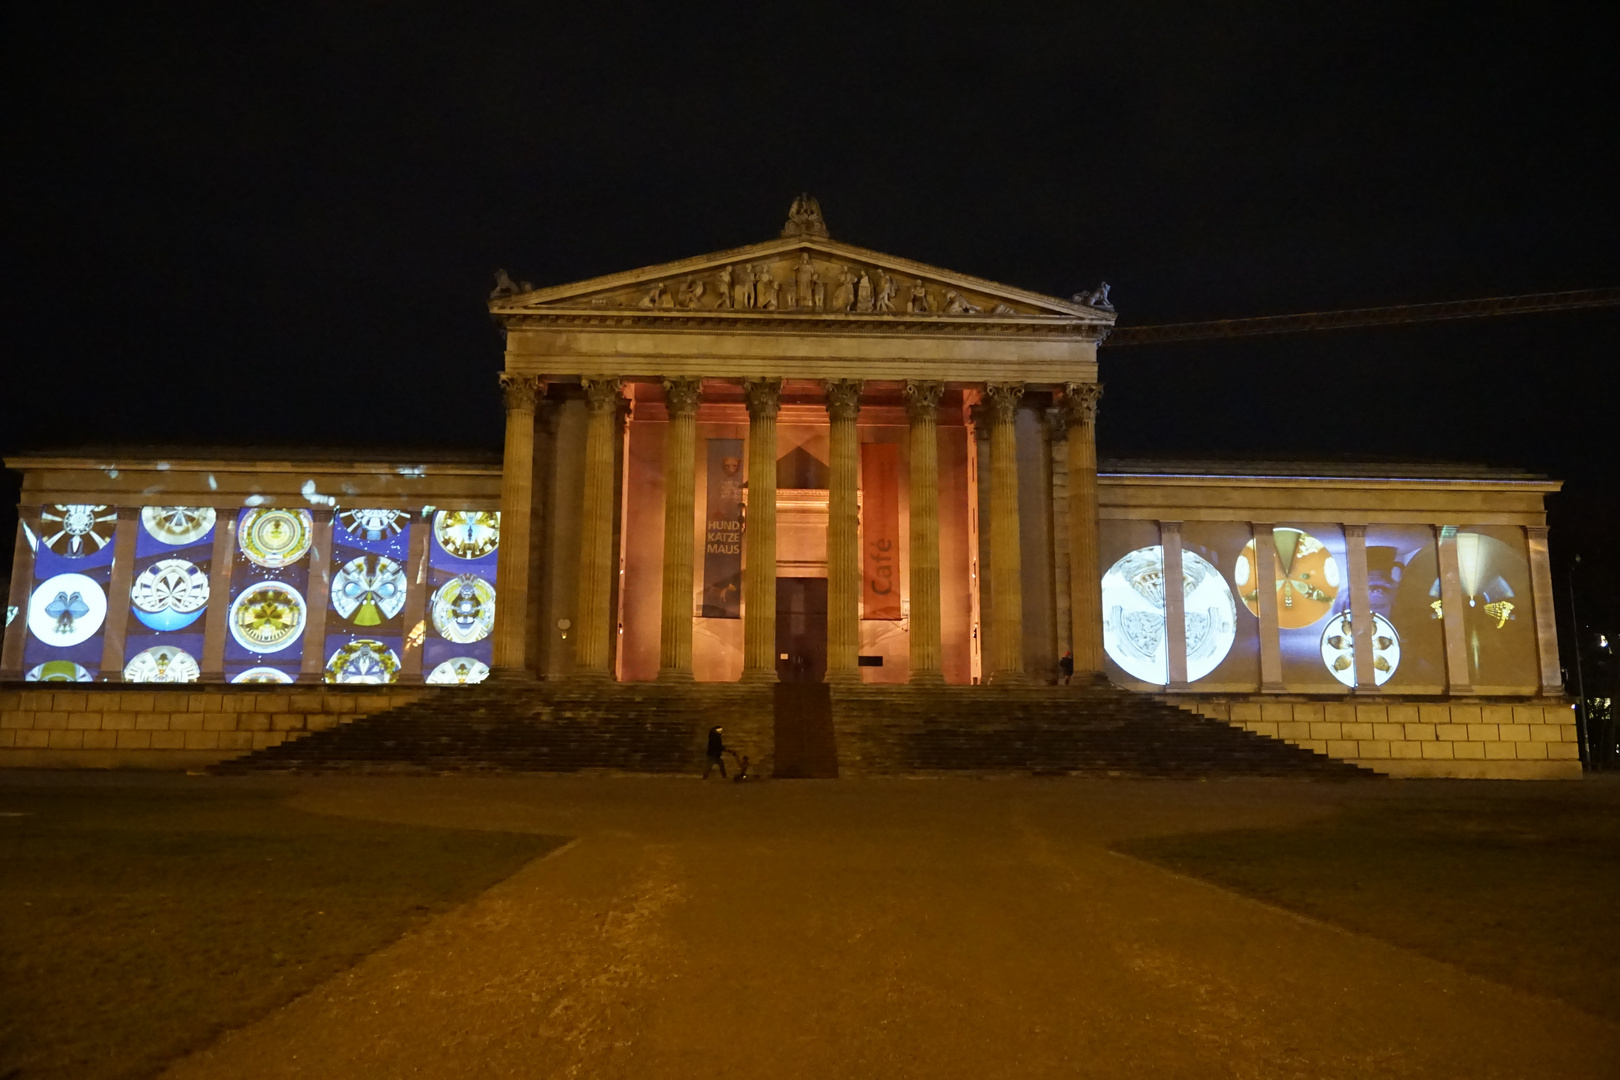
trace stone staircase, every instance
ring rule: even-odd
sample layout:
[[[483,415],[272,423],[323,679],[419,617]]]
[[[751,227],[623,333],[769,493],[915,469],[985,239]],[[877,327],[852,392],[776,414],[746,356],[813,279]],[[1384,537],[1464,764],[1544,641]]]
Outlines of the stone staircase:
[[[831,702],[836,745],[836,773],[813,771],[797,775],[881,776],[1026,775],[1187,778],[1280,777],[1351,780],[1376,774],[1104,683],[1086,688],[870,685],[832,688]],[[431,689],[417,701],[220,763],[214,772],[571,773],[589,770],[647,774],[691,772],[701,767],[704,734],[715,723],[726,726],[727,743],[754,757],[753,772],[772,774],[773,687],[736,684],[586,684],[554,682]]]

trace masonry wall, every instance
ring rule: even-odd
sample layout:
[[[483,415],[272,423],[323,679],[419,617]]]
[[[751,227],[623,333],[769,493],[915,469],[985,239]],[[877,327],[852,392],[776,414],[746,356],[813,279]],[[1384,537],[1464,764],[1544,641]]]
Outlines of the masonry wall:
[[[1434,777],[1492,779],[1579,779],[1581,774],[1574,712],[1567,703],[1548,698],[1532,701],[1479,698],[1444,702],[1388,701],[1367,704],[1267,697],[1264,701],[1242,696],[1190,698],[1176,694],[1159,698],[1210,718],[1394,777]]]
[[[189,769],[201,767],[416,700],[425,691],[380,687],[280,691],[230,686],[135,690],[114,684],[105,689],[94,687],[67,690],[0,689],[0,767]]]

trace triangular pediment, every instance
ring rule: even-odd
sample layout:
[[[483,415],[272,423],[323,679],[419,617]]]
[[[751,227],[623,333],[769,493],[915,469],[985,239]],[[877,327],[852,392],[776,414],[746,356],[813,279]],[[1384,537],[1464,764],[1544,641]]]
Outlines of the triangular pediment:
[[[634,312],[736,318],[807,316],[902,320],[973,319],[1048,320],[1111,326],[1114,310],[1075,299],[1064,300],[823,238],[791,237],[558,286],[500,291],[490,302],[490,311],[499,318],[582,312]]]

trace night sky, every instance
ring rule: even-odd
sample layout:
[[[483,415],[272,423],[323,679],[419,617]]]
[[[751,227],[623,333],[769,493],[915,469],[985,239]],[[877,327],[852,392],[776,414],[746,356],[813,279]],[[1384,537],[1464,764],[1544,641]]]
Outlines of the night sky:
[[[500,447],[500,339],[483,308],[496,266],[539,284],[559,283],[774,237],[800,189],[819,197],[834,238],[1064,297],[1107,278],[1124,325],[1620,285],[1616,102],[1620,102],[1620,7],[1455,5],[1449,16],[1398,5],[1055,5],[1047,12],[987,6],[621,5],[591,23],[557,5],[404,5],[371,3],[204,10],[21,5],[3,26],[7,201],[0,453],[88,444],[187,443]],[[1103,351],[1102,454],[1456,460],[1528,468],[1567,480],[1553,519],[1556,563],[1581,550],[1593,610],[1615,615],[1614,365],[1620,362],[1620,310]]]

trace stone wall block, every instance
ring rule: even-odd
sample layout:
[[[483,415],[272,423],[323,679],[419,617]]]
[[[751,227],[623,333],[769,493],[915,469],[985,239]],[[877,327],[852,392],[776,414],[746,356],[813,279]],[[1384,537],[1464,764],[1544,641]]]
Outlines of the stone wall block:
[[[252,732],[266,732],[271,730],[271,719],[269,715],[258,713],[249,714],[245,713],[239,715],[238,724],[238,730]]]
[[[305,692],[289,694],[288,710],[302,712],[319,712],[323,710],[325,703],[325,694]]]
[[[1310,723],[1289,721],[1277,724],[1278,737],[1285,740],[1296,741],[1310,738]]]
[[[102,730],[133,730],[136,726],[136,713],[119,711],[102,713]]]
[[[1530,729],[1528,725],[1500,724],[1499,728],[1500,740],[1513,742],[1528,741],[1530,737]]]
[[[151,747],[152,733],[147,731],[127,730],[120,730],[113,732],[117,747],[123,749],[147,749]]]
[[[1385,740],[1361,740],[1358,744],[1357,757],[1370,759],[1386,759],[1391,757],[1390,743]]]
[[[215,712],[203,713],[203,729],[213,731],[233,731],[237,730],[239,718],[236,713]]]
[[[1422,756],[1426,759],[1450,759],[1454,758],[1452,742],[1422,742]]]
[[[79,730],[53,729],[48,732],[48,746],[53,749],[80,749],[83,745],[84,732]]]
[[[1418,714],[1418,721],[1426,724],[1451,723],[1451,712],[1449,706],[1441,705],[1421,705],[1415,707]]]
[[[38,712],[53,709],[52,693],[44,691],[26,691],[21,694],[20,707],[25,710]]]
[[[253,732],[253,749],[261,749],[279,745],[286,740],[285,734],[278,732]]]
[[[1380,741],[1405,740],[1405,724],[1393,723],[1377,723],[1372,725],[1373,731],[1372,738]]]
[[[244,750],[251,750],[253,746],[253,733],[245,731],[236,731],[223,731],[218,734],[218,745],[219,749]]]
[[[1327,740],[1301,740],[1298,744],[1301,748],[1319,754],[1327,755]]]
[[[22,696],[23,692],[18,690],[0,690],[0,712],[14,711],[21,709]]]
[[[17,729],[0,729],[0,748],[14,747]]]
[[[265,713],[287,712],[290,708],[290,695],[286,693],[261,693],[255,695],[254,711]]]
[[[1548,758],[1558,760],[1579,760],[1579,747],[1573,742],[1560,742],[1556,743],[1546,744]]]
[[[1409,723],[1404,725],[1404,738],[1408,741],[1431,741],[1436,739],[1436,725],[1428,723]]]
[[[1369,724],[1388,722],[1389,718],[1387,705],[1358,704],[1338,706],[1340,708],[1352,710],[1356,721]]]
[[[1358,757],[1359,743],[1353,740],[1328,740],[1326,752],[1331,757],[1342,759]]]
[[[156,710],[156,695],[150,692],[123,692],[118,695],[120,708],[128,711],[149,713]]]
[[[89,694],[82,691],[57,691],[52,694],[52,708],[57,711],[74,712],[81,712],[87,710]]]
[[[1375,738],[1374,730],[1377,725],[1372,723],[1355,722],[1341,724],[1342,739],[1370,740]]]
[[[1561,742],[1561,735],[1560,728],[1547,724],[1537,724],[1529,726],[1532,741],[1549,742]]]
[[[1453,743],[1452,746],[1454,758],[1459,759],[1470,759],[1475,760],[1484,758],[1484,751],[1485,743],[1481,742],[1462,741]]]
[[[1515,743],[1515,756],[1521,760],[1545,760],[1548,756],[1547,743],[1524,741]]]
[[[1342,737],[1341,733],[1342,725],[1336,722],[1320,722],[1308,724],[1310,740],[1337,740]]]
[[[203,713],[175,712],[169,714],[170,719],[169,730],[174,731],[198,731],[203,730]]]
[[[1456,742],[1465,741],[1469,738],[1468,726],[1460,723],[1436,724],[1436,736],[1437,740]]]
[[[1500,737],[1498,724],[1467,724],[1468,740],[1478,742],[1488,742],[1499,741]]]
[[[1292,705],[1267,703],[1261,705],[1258,720],[1284,722],[1291,721],[1295,719]]]
[[[184,745],[186,749],[218,749],[220,733],[215,731],[189,730],[184,733]]]
[[[1258,721],[1262,719],[1262,707],[1257,703],[1233,703],[1230,707],[1230,721],[1234,723],[1240,723],[1252,721]]]
[[[1484,743],[1485,755],[1487,760],[1510,760],[1515,758],[1515,743],[1498,741]]]
[[[82,733],[82,746],[86,749],[112,749],[116,748],[118,732],[113,731],[87,730]]]
[[[67,730],[69,713],[51,710],[46,711],[39,711],[34,714],[34,722],[33,727],[38,730]]]
[[[1280,725],[1276,723],[1262,722],[1255,722],[1244,726],[1253,733],[1271,738],[1278,738],[1282,737],[1279,733]]]
[[[135,716],[135,726],[136,730],[165,731],[169,730],[169,714],[147,712],[139,713],[130,714]]]
[[[14,732],[14,745],[19,748],[43,748],[47,746],[51,732],[45,730],[21,729]]]
[[[206,713],[218,711],[218,700],[220,695],[204,693],[188,693],[186,697],[185,710],[192,712]]]
[[[1551,722],[1545,719],[1546,710],[1539,706],[1512,706],[1513,717],[1511,722],[1522,724],[1535,724]]]
[[[1470,709],[1481,714],[1477,722],[1505,724],[1520,722],[1515,719],[1513,707],[1502,705],[1487,705],[1482,708],[1478,706],[1457,706],[1456,709]]]
[[[186,731],[151,731],[151,749],[184,749],[185,743]]]
[[[78,730],[101,730],[103,714],[99,712],[71,712],[66,714],[68,718],[68,728]]]
[[[305,729],[305,715],[298,713],[276,713],[271,716],[271,727],[273,731],[284,732]]]
[[[35,725],[35,714],[31,711],[12,710],[0,714],[0,729],[32,729]]]
[[[1335,722],[1342,722],[1342,718],[1330,715],[1322,704],[1297,704],[1292,707],[1293,714],[1291,718],[1295,721],[1310,723]]]
[[[1507,709],[1502,710],[1507,716],[1484,716],[1478,705],[1459,705],[1450,706],[1452,723],[1468,724],[1473,723],[1500,723],[1505,719],[1511,721],[1511,710]]]

